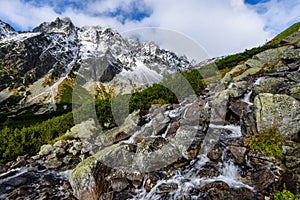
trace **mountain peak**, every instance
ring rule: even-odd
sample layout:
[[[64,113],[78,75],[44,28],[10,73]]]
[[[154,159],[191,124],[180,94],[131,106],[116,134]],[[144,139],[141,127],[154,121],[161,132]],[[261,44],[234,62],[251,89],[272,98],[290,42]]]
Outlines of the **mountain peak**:
[[[8,24],[0,20],[0,39],[1,39],[8,36],[13,35],[18,33]]]
[[[33,29],[34,32],[38,32],[55,33],[62,33],[68,35],[70,35],[73,31],[74,33],[75,27],[70,19],[71,18],[65,17],[67,18],[60,18],[58,17],[54,20],[56,21],[49,22],[45,22],[41,24],[37,27]]]

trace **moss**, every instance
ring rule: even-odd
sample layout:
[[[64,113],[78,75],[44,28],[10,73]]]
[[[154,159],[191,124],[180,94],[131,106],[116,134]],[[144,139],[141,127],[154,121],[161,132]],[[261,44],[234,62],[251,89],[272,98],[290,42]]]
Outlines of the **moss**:
[[[298,197],[291,192],[287,190],[282,190],[284,191],[277,191],[274,196],[274,200],[299,200],[299,195]]]
[[[273,128],[273,129],[265,131],[261,133],[257,133],[253,136],[249,138],[248,138],[250,150],[257,150],[269,156],[272,156],[278,159],[282,160],[283,158],[282,148],[281,146],[284,141],[284,139],[281,135],[277,133],[275,128]]]

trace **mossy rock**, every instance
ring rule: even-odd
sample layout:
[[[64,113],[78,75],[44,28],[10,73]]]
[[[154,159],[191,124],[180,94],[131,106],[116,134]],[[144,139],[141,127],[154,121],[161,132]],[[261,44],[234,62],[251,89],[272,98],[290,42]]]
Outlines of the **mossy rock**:
[[[258,85],[255,85],[254,88],[254,90],[256,94],[263,93],[268,93],[277,94],[279,91],[279,89],[284,87],[288,84],[286,83],[287,81],[283,78],[268,78],[264,80]]]
[[[292,97],[287,95],[277,94],[274,95],[269,93],[261,93],[255,97],[254,102],[254,110],[256,119],[256,123],[258,132],[262,132],[266,130],[276,128],[279,134],[280,134],[285,138],[290,139],[297,140],[299,136],[298,134],[300,130],[300,110],[299,101]]]
[[[300,84],[297,85],[291,88],[290,89],[291,96],[297,99],[298,100],[300,100]]]

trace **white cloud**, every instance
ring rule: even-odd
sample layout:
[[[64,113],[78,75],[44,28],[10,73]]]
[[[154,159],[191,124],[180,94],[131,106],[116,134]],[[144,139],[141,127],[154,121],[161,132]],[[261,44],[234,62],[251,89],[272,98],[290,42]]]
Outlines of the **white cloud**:
[[[268,30],[272,32],[272,35],[276,34],[296,22],[300,21],[300,0],[272,0],[267,2],[259,4],[253,6],[249,6],[249,8],[261,13],[261,18],[263,19],[267,29]]]
[[[48,6],[38,7],[38,8],[20,1],[21,0],[2,0],[4,1],[0,1],[0,5],[1,9],[0,18],[3,20],[8,20],[5,22],[12,22],[23,30],[27,30],[32,27],[34,27],[38,25],[44,21],[50,21],[54,20],[57,16],[57,13],[54,12],[53,8],[52,8]]]
[[[86,6],[81,9],[70,7],[65,9],[59,14],[55,12],[55,8],[45,5],[40,7],[18,0],[3,1],[0,1],[1,12],[0,19],[14,24],[24,30],[34,27],[44,21],[53,21],[57,16],[62,17],[67,16],[71,18],[74,24],[78,26],[89,25],[97,25],[113,27],[122,32],[143,27],[158,27],[173,30],[181,33],[194,40],[207,51],[210,56],[219,56],[242,51],[246,48],[250,48],[264,43],[268,39],[280,30],[287,27],[291,23],[300,19],[300,0],[274,0],[264,3],[260,3],[253,6],[246,5],[243,0],[169,0],[113,0],[87,1]],[[138,11],[141,12],[145,11],[149,13],[149,16],[140,21],[125,20],[122,24],[122,15],[111,17],[102,14],[117,11],[119,8],[125,13],[129,13]],[[187,48],[175,41],[172,45],[177,45],[176,48]],[[164,34],[160,39],[167,38]],[[161,45],[165,42],[161,40]],[[167,43],[171,44],[170,39]]]

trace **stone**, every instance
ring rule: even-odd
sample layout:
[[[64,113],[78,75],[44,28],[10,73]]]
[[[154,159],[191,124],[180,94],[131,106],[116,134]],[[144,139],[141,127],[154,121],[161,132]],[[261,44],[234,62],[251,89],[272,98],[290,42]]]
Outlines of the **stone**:
[[[228,191],[230,188],[228,184],[222,181],[215,181],[210,183],[209,183],[202,186],[200,186],[200,190],[205,191],[206,191],[212,188],[215,188],[219,190],[224,190]]]
[[[248,84],[247,81],[241,81],[237,82],[233,82],[232,85],[232,86],[229,90],[228,88],[230,95],[230,97],[235,98],[239,98],[243,96],[247,91]]]
[[[115,191],[120,192],[126,189],[129,185],[128,181],[124,178],[114,178],[111,180],[111,184],[113,191]]]
[[[244,109],[248,107],[248,104],[245,102],[243,102],[238,100],[234,102],[231,102],[231,106],[230,104],[229,108],[235,115],[239,117],[242,116],[242,113]]]
[[[74,138],[78,138],[83,140],[85,139],[89,139],[95,137],[99,131],[96,127],[96,125],[94,119],[89,119],[89,120],[82,122],[79,124],[77,124],[71,128],[70,132],[67,132],[65,135],[65,136]]]
[[[1,174],[7,171],[8,169],[8,167],[4,164],[0,163],[0,174]]]
[[[275,128],[277,132],[286,138],[294,140],[299,140],[300,122],[300,110],[299,101],[287,95],[283,95],[279,94],[274,95],[269,93],[262,93],[255,97],[254,102],[254,110],[256,121],[257,128],[259,133],[266,131],[271,130]]]
[[[202,166],[198,174],[199,177],[202,178],[208,178],[217,177],[221,174],[220,173],[216,162],[210,162],[206,163],[203,167]]]
[[[157,188],[157,192],[158,194],[169,193],[174,191],[178,189],[178,184],[176,183],[166,183],[159,185]]]
[[[230,94],[228,90],[224,90],[217,94],[216,95],[216,96],[212,102],[211,108],[210,121],[212,123],[224,123],[225,121],[227,110],[228,105],[229,101],[229,94]]]
[[[132,167],[135,155],[134,154],[135,151],[134,146],[135,145],[118,143],[101,150],[94,155],[84,160],[76,166],[76,168],[72,170],[69,179],[71,185],[75,196],[79,199],[83,199],[91,200],[95,198],[101,198],[104,193],[108,192],[110,184],[106,178],[110,173],[112,168],[123,168],[124,170],[128,170]]]
[[[243,164],[245,160],[245,156],[247,149],[245,147],[241,147],[231,146],[230,145],[229,150],[232,156],[238,164]]]
[[[55,158],[51,159],[46,160],[44,163],[41,164],[44,166],[48,169],[58,169],[63,163]]]
[[[112,144],[114,144],[118,142],[128,138],[136,131],[140,128],[139,125],[141,119],[140,118],[139,111],[136,111],[132,113],[127,117],[122,125],[113,129],[109,130],[108,131],[104,133],[99,135],[94,142],[98,147],[98,150],[100,150]]]
[[[46,145],[42,145],[38,154],[42,156],[46,156],[50,154],[54,151],[55,147],[51,146],[53,145],[47,144]]]
[[[168,142],[164,138],[160,136],[155,136],[157,137],[147,137],[142,140],[138,145],[137,148],[137,153],[143,153],[147,152],[147,153],[156,151],[157,150],[162,148]]]
[[[207,156],[209,156],[207,157],[213,161],[218,161],[222,156],[222,150],[220,146],[219,145],[215,145],[209,152]]]
[[[160,180],[161,180],[166,177],[162,174],[158,172],[152,172],[148,174],[147,174],[145,183],[144,187],[148,193]]]
[[[274,78],[270,77],[265,79],[258,85],[254,85],[254,93],[257,94],[264,93],[279,94],[280,90],[283,90],[281,89],[286,88],[287,85],[289,85],[288,81],[284,78]]]
[[[298,100],[300,100],[300,84],[297,85],[290,88],[290,92],[292,97]]]
[[[275,176],[272,171],[268,168],[263,168],[265,167],[257,169],[255,172],[254,171],[251,175],[251,184],[254,188],[256,190],[260,192],[264,191],[265,190],[274,183],[275,183]]]
[[[53,147],[56,147],[64,149],[68,146],[68,143],[67,142],[63,140],[60,140],[53,144]]]

